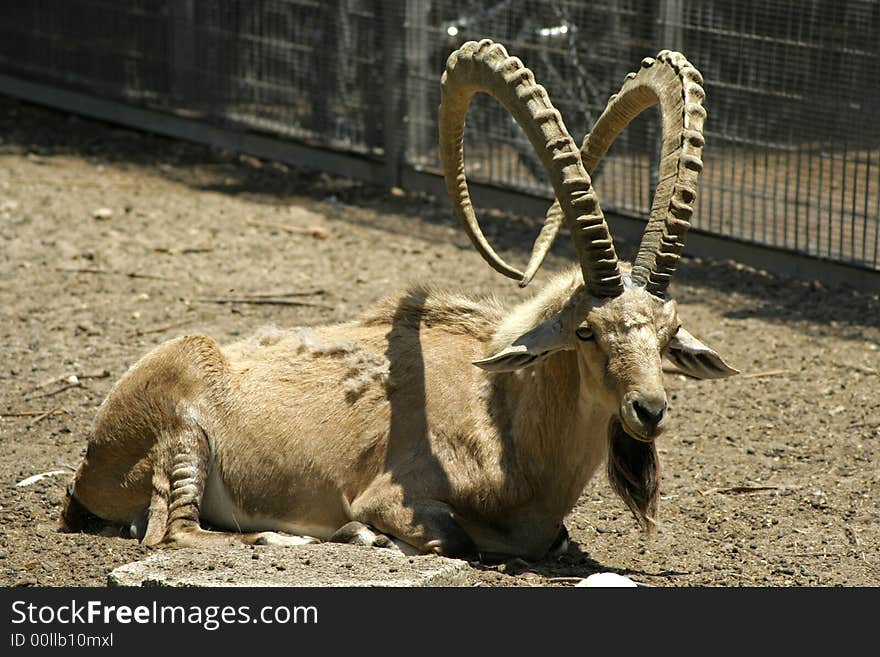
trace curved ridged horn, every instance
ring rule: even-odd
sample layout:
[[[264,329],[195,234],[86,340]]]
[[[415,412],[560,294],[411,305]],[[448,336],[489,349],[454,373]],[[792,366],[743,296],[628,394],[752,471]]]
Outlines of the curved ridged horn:
[[[685,234],[689,228],[696,194],[697,179],[702,169],[703,125],[705,118],[703,80],[700,74],[681,53],[664,50],[655,58],[644,58],[640,71],[628,74],[619,93],[611,98],[605,110],[583,142],[581,152],[585,168],[591,173],[619,134],[637,115],[657,103],[661,106],[662,144],[658,183],[654,195],[650,217],[633,264],[632,279],[636,285],[643,285],[652,294],[663,297],[679,260]]]
[[[493,268],[509,277],[520,279],[522,286],[529,281],[524,274],[506,264],[493,250],[482,234],[471,203],[464,169],[463,144],[465,117],[473,94],[483,92],[492,95],[510,112],[526,134],[547,171],[560,206],[560,214],[550,218],[536,241],[527,271],[533,274],[540,262],[535,265],[535,254],[546,250],[545,243],[555,235],[554,221],[564,219],[571,232],[587,288],[596,296],[617,296],[623,289],[618,260],[608,228],[578,149],[565,127],[559,113],[552,105],[544,88],[535,82],[533,73],[517,58],[509,56],[503,46],[486,39],[479,42],[468,42],[451,54],[441,80],[440,133],[440,150],[446,184],[455,212],[478,251]]]

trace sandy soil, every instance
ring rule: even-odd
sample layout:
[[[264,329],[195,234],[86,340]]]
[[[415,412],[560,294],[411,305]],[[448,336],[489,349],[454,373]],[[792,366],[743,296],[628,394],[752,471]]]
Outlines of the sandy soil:
[[[105,585],[109,569],[149,553],[130,539],[56,533],[55,524],[69,473],[51,476],[29,486],[15,485],[33,474],[73,468],[82,455],[97,406],[127,366],[161,341],[191,331],[208,332],[223,343],[268,323],[289,326],[344,320],[381,295],[421,279],[518,300],[523,293],[483,264],[450,214],[447,200],[411,195],[143,134],[0,98],[0,523],[0,585]],[[684,322],[743,371],[745,375],[711,383],[668,376],[674,423],[659,444],[664,471],[659,533],[647,539],[601,476],[588,485],[567,523],[575,544],[563,558],[532,564],[521,562],[471,569],[473,585],[566,585],[597,570],[615,571],[654,586],[880,585],[880,300],[875,296],[779,278],[732,263],[685,260],[673,288]],[[521,263],[536,228],[532,219],[487,213],[488,233],[506,257]],[[220,304],[212,300],[264,293],[308,292],[302,306]],[[572,257],[567,241],[562,239],[544,269],[558,269]]]

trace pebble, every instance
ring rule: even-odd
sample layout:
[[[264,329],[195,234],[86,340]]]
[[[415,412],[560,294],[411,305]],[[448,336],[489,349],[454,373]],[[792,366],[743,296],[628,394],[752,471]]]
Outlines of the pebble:
[[[577,583],[575,587],[637,587],[637,583],[625,576],[609,572],[603,573],[595,573]]]

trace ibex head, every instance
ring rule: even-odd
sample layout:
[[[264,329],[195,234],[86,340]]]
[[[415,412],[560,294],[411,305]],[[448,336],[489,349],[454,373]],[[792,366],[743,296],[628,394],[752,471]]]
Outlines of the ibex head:
[[[643,61],[639,72],[630,73],[578,150],[543,87],[537,84],[531,71],[498,44],[487,40],[466,43],[450,56],[442,81],[440,141],[446,181],[455,211],[480,254],[494,269],[527,285],[541,265],[563,221],[572,234],[582,276],[558,278],[534,299],[533,321],[524,326],[515,316],[501,328],[497,352],[475,364],[491,371],[509,371],[529,366],[561,350],[577,350],[581,381],[611,413],[630,437],[650,442],[663,430],[667,403],[662,377],[661,357],[665,355],[687,374],[700,378],[718,378],[737,373],[712,350],[680,327],[675,301],[666,299],[666,289],[677,265],[693,209],[703,147],[704,93],[700,74],[681,54],[667,51]],[[483,236],[470,202],[463,160],[464,119],[472,96],[479,91],[493,95],[513,115],[528,136],[550,176],[557,200],[550,208],[524,274],[499,258]],[[647,226],[632,267],[620,262],[589,176],[621,131],[641,112],[659,102],[662,116],[662,148],[659,181]]]

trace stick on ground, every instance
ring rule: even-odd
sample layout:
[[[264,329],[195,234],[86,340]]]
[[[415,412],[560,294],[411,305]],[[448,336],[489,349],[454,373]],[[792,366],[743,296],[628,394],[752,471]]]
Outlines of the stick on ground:
[[[175,322],[172,322],[146,329],[138,329],[127,333],[128,337],[137,337],[149,334],[158,333],[162,332],[192,323],[196,320],[194,319],[188,319]]]
[[[284,224],[251,220],[247,222],[250,226],[275,229],[280,230],[288,234],[301,235],[306,235],[318,239],[326,239],[330,236],[330,232],[326,229],[320,226],[292,226]]]
[[[209,298],[199,299],[197,300],[204,303],[227,304],[273,305],[288,306],[303,306],[314,307],[333,310],[334,306],[328,304],[290,299],[250,298],[242,297],[240,298]]]
[[[51,415],[66,414],[70,414],[66,409],[56,408],[47,411],[45,410],[39,410],[17,411],[0,413],[0,417],[37,417],[38,420]]]

